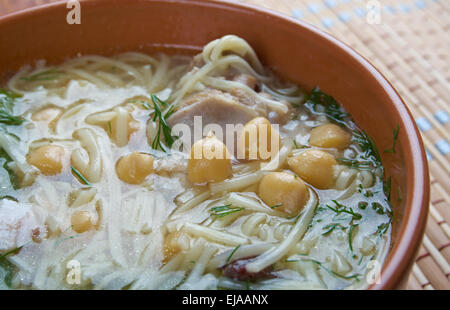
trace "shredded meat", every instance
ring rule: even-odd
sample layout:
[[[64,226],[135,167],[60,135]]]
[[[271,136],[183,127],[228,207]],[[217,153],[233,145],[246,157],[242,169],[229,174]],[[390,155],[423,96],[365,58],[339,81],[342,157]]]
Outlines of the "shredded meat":
[[[226,142],[225,136],[226,132],[226,125],[229,124],[235,125],[240,124],[244,125],[252,119],[260,115],[259,113],[251,107],[240,103],[236,98],[229,94],[216,90],[209,89],[193,95],[181,102],[181,108],[172,115],[168,120],[170,126],[181,123],[189,126],[191,131],[191,145],[198,139],[203,137],[194,137],[194,116],[201,116],[202,131],[205,126],[209,124],[218,124],[222,129],[223,139],[230,151],[230,146]]]
[[[242,258],[244,259],[239,259],[232,262],[226,265],[223,269],[224,275],[229,278],[241,281],[251,281],[267,279],[273,278],[275,277],[272,272],[274,267],[270,266],[256,273],[251,273],[246,270],[246,266],[253,258]]]

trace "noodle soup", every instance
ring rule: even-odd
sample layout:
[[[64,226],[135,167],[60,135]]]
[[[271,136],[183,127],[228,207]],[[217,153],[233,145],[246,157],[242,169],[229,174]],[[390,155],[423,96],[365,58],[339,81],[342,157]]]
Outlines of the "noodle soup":
[[[261,64],[252,48],[241,38],[230,35],[211,42],[195,57],[126,53],[114,57],[84,56],[69,60],[59,66],[47,67],[44,62],[20,70],[1,91],[0,145],[1,165],[0,221],[1,287],[6,288],[60,289],[317,289],[366,288],[371,282],[369,271],[382,264],[389,249],[392,213],[383,180],[383,169],[377,149],[368,135],[354,124],[350,116],[334,99],[317,88],[308,93],[276,76]]]

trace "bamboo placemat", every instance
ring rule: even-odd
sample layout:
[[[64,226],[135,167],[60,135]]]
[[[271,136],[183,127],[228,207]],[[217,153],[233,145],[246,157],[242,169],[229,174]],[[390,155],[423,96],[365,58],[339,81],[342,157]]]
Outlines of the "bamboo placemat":
[[[274,0],[240,0],[240,2],[257,5],[278,11],[313,24],[351,46],[370,61],[381,71],[400,93],[411,111],[422,134],[428,157],[431,175],[431,194],[430,213],[423,243],[413,268],[408,285],[408,289],[450,289],[450,225],[450,130],[450,0],[444,0]],[[59,0],[0,0],[0,15],[31,6]],[[379,12],[376,1],[379,5]]]

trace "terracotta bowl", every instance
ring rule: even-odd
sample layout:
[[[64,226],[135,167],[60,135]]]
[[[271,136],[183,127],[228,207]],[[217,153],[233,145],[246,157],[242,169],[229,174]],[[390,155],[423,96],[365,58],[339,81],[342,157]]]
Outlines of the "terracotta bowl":
[[[91,0],[81,1],[81,25],[69,25],[65,19],[69,11],[64,1],[11,14],[0,18],[0,78],[4,80],[23,65],[42,59],[52,63],[57,63],[80,54],[98,54],[109,55],[126,51],[142,51],[151,53],[156,51],[192,53],[208,42],[226,34],[235,34],[246,39],[256,51],[263,63],[272,68],[282,77],[297,83],[309,90],[316,85],[336,98],[353,116],[357,124],[373,138],[382,156],[386,177],[390,176],[392,181],[392,201],[394,206],[393,239],[390,253],[382,269],[381,283],[370,287],[376,289],[391,289],[404,287],[418,248],[421,242],[427,217],[429,198],[429,177],[426,157],[418,130],[407,108],[389,82],[366,60],[349,47],[314,27],[285,16],[254,7],[225,2],[195,0],[191,1],[175,0],[170,1],[144,0]],[[399,134],[395,155],[381,151],[392,147],[393,129],[399,126]]]

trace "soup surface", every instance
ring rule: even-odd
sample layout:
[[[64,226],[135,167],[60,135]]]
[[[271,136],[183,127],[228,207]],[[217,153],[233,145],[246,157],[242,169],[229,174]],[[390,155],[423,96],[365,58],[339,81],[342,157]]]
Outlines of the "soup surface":
[[[382,264],[389,249],[392,212],[382,184],[383,171],[378,152],[369,136],[355,125],[348,113],[330,96],[316,88],[308,93],[277,77],[261,64],[252,48],[241,38],[230,35],[211,42],[195,57],[126,53],[109,58],[100,56],[81,56],[54,67],[46,66],[45,62],[22,68],[0,91],[0,288],[67,289],[89,288],[104,289],[318,289],[366,288],[373,280],[373,274]]]

